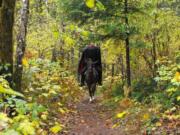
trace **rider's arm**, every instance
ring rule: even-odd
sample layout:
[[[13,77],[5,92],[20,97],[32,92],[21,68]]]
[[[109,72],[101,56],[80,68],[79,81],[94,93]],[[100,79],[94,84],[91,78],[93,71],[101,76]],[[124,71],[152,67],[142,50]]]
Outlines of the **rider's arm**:
[[[98,59],[99,57],[98,64],[101,69],[102,68],[101,57],[101,51],[99,46],[98,51]]]

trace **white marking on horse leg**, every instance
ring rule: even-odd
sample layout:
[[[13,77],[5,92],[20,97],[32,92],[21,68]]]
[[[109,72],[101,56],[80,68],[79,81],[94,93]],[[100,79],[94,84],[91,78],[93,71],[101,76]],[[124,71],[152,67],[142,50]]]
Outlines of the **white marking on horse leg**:
[[[92,102],[92,98],[90,96],[89,102]]]

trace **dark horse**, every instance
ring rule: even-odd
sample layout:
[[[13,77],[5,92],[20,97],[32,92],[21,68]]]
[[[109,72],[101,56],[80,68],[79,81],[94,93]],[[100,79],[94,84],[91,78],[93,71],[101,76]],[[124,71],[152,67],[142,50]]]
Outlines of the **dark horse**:
[[[97,62],[98,61],[94,62],[93,63],[92,59],[89,59],[85,62],[87,62],[87,69],[85,73],[85,81],[87,85],[89,92],[90,97],[90,101],[91,103],[94,99],[94,97],[96,89],[96,85],[98,81],[98,73],[95,67],[95,65]]]

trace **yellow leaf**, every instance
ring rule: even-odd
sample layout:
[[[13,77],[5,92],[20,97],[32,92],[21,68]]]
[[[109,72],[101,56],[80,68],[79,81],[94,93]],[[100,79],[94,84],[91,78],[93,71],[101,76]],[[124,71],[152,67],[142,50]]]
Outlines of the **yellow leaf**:
[[[41,117],[43,120],[47,120],[47,115],[46,114],[42,114]]]
[[[58,124],[56,124],[56,125],[50,128],[50,131],[55,134],[61,131],[62,131],[62,125]]]
[[[123,113],[119,113],[115,116],[118,118],[119,118],[119,119],[124,117],[127,113],[125,112],[121,112]]]
[[[88,37],[89,36],[89,32],[87,31],[83,31],[82,34],[83,36]]]
[[[18,92],[17,92],[10,88],[4,88],[1,84],[0,86],[0,93],[2,94],[3,92],[3,94],[16,95],[22,97],[24,97],[24,95]]]
[[[28,62],[26,58],[23,58],[22,61],[22,65],[26,67],[28,66]]]
[[[60,102],[58,102],[59,107],[60,106],[62,106],[64,105]]]
[[[59,107],[59,112],[63,114],[65,114],[66,113],[64,109],[60,108]]]
[[[35,135],[35,129],[33,125],[34,124],[30,122],[30,121],[26,119],[20,123],[17,129],[17,131],[18,131],[24,135]]]
[[[156,127],[160,127],[162,124],[159,122],[157,122],[156,125]]]
[[[144,114],[143,116],[143,120],[148,120],[150,118],[149,114]]]
[[[34,127],[38,128],[39,126],[39,122],[37,121],[32,121],[32,123],[33,127]]]
[[[41,94],[46,97],[50,96],[46,93]]]
[[[64,40],[67,45],[73,45],[75,42],[72,38],[68,36],[64,36]]]
[[[180,96],[178,96],[177,99],[177,101],[180,101]]]
[[[176,72],[175,77],[174,75],[174,79],[178,82],[180,82],[180,72]]]
[[[49,94],[57,94],[55,90],[54,91],[53,89],[49,91]]]
[[[116,123],[116,125],[115,123],[112,127],[113,129],[119,126],[120,125]]]
[[[94,8],[95,4],[95,0],[86,0],[86,5],[90,8]]]

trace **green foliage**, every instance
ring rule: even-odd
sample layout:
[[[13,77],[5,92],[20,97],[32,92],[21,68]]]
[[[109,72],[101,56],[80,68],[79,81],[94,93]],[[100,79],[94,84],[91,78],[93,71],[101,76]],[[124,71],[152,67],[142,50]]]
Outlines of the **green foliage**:
[[[167,61],[165,60],[161,65],[158,71],[159,75],[159,76],[154,79],[158,82],[158,84],[161,90],[166,91],[167,94],[170,99],[171,102],[174,103],[179,104],[180,102],[179,103],[178,98],[180,95],[180,90],[179,92],[180,86],[180,81],[179,77],[180,77],[179,67],[180,69],[179,64],[173,64],[169,61]],[[169,65],[166,65],[167,64]]]
[[[144,78],[140,78],[140,79],[133,82],[133,86],[132,86],[133,88],[132,97],[136,99],[138,101],[142,102],[144,100],[154,92],[156,88],[156,82],[152,79]]]
[[[58,5],[62,12],[62,14],[65,20],[66,19],[70,19],[74,21],[81,22],[79,21],[84,21],[87,17],[88,19],[88,11],[90,11],[88,7],[86,6],[85,1],[81,0],[77,0],[71,1],[67,0],[61,1],[59,0],[59,5]],[[82,19],[79,19],[80,18]]]
[[[4,78],[4,76],[0,76],[0,94],[14,95],[16,96],[23,97],[24,97],[23,94],[20,93],[15,91],[12,89],[10,87],[8,83]]]
[[[22,94],[15,91],[9,88],[4,88],[4,87],[0,85],[0,93],[3,94],[15,95],[18,96],[23,97],[23,95]]]
[[[28,50],[30,51],[37,57],[44,58],[46,57],[50,58],[51,56],[51,51],[54,45],[57,44],[59,36],[59,33],[57,29],[58,29],[55,22],[54,21],[50,19],[51,24],[42,24],[38,26],[31,27],[29,30],[29,35],[28,33],[27,38]],[[41,32],[44,31],[43,33]],[[35,29],[37,30],[34,30]]]
[[[118,103],[124,96],[123,88],[123,84],[122,81],[118,81],[121,79],[121,76],[117,76],[115,77],[107,76],[109,77],[105,78],[103,85],[98,91],[100,91],[100,92],[103,96],[103,97],[105,100],[103,102],[104,105],[110,108],[114,108],[118,107]]]
[[[40,114],[47,110],[41,105],[36,104],[38,103],[27,103],[25,100],[17,98],[14,96],[11,95],[15,95],[20,97],[23,95],[19,93],[12,90],[9,91],[9,86],[7,82],[1,78],[2,88],[5,86],[8,87],[8,90],[5,89],[5,93],[4,91],[1,93],[5,94],[9,94],[5,97],[5,96],[3,97],[7,99],[5,100],[1,100],[0,105],[0,112],[1,110],[0,117],[1,133],[4,135],[14,134],[15,135],[23,134],[24,135],[35,135],[35,131],[39,125],[40,120]],[[12,110],[13,108],[13,111],[11,115],[15,117],[11,118],[10,118],[6,115],[9,114]],[[35,122],[37,123],[34,122],[38,120],[39,122]]]
[[[4,64],[0,63],[0,68],[1,76],[0,80],[2,77],[5,78],[12,77],[12,75],[13,74],[9,73],[9,71],[8,71],[11,66],[9,63]]]
[[[121,82],[117,82],[117,84],[113,85],[112,90],[112,96],[114,97],[123,96],[124,92],[123,94],[123,83]]]

